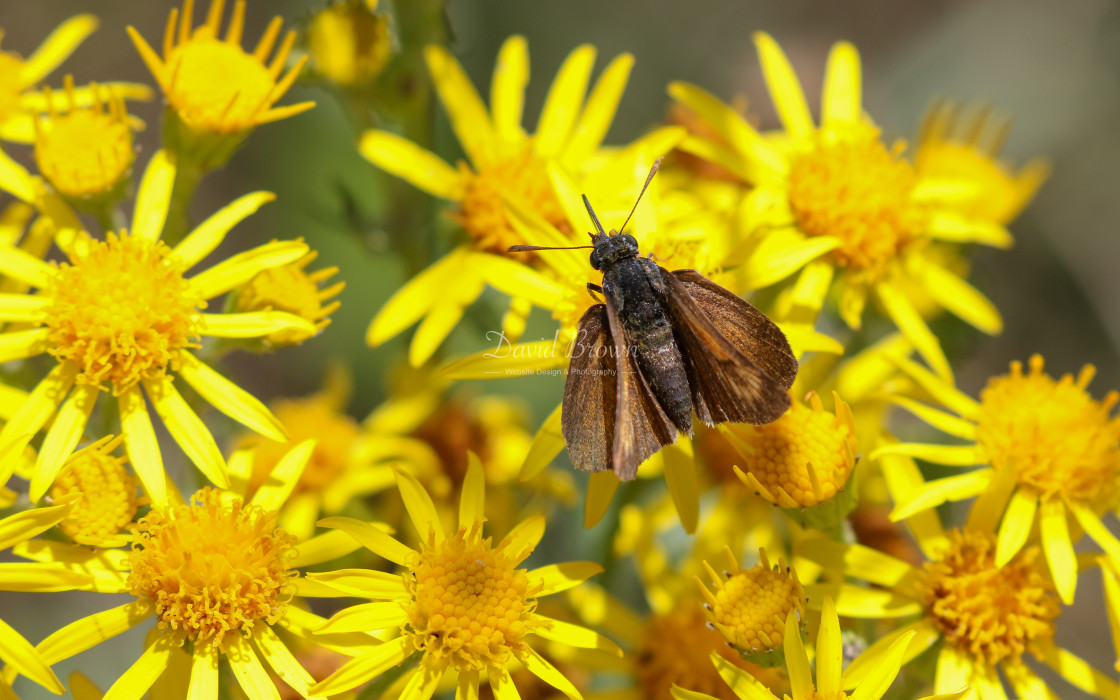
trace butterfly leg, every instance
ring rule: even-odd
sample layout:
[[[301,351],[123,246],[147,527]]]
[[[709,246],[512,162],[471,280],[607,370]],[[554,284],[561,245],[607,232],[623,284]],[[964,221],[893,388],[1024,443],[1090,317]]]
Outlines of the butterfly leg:
[[[603,288],[599,285],[591,283],[587,283],[587,289],[594,300],[599,303],[603,303],[600,295],[604,294]]]

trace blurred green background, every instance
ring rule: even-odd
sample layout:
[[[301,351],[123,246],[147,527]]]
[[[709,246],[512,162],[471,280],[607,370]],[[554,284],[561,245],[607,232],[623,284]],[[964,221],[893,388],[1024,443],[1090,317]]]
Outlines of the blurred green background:
[[[889,138],[912,138],[924,111],[936,97],[985,102],[1015,121],[1004,155],[1016,164],[1038,154],[1050,158],[1054,172],[1036,200],[1012,227],[1017,243],[1011,251],[977,250],[972,280],[1003,312],[1007,329],[995,339],[963,327],[948,343],[961,388],[975,396],[989,376],[1005,372],[1009,361],[1041,352],[1052,375],[1076,371],[1087,362],[1100,370],[1090,389],[1097,398],[1120,384],[1116,349],[1120,340],[1120,195],[1120,4],[1103,0],[965,0],[744,3],[737,2],[646,0],[527,2],[520,0],[452,0],[447,8],[451,48],[484,95],[499,43],[515,32],[528,38],[532,69],[524,123],[532,127],[552,77],[566,54],[581,42],[598,46],[600,67],[620,51],[632,52],[637,61],[608,141],[627,142],[667,116],[669,80],[691,81],[726,99],[742,94],[764,127],[776,125],[749,36],[758,29],[770,32],[790,55],[815,111],[827,49],[839,38],[855,42],[863,59],[865,107]],[[417,236],[433,251],[449,248],[448,227],[425,196],[416,231],[381,231],[386,178],[356,154],[354,126],[329,92],[312,85],[298,85],[282,103],[311,99],[320,103],[312,112],[260,128],[226,168],[204,180],[192,209],[198,219],[252,189],[274,190],[280,198],[237,228],[217,257],[274,238],[305,237],[321,254],[316,266],[337,265],[347,286],[329,331],[304,346],[265,356],[231,356],[229,370],[239,383],[264,399],[316,390],[327,361],[341,358],[352,366],[357,384],[352,410],[360,418],[383,397],[391,368],[402,362],[408,336],[374,351],[362,339],[371,316],[410,274],[388,243],[393,236]],[[26,55],[63,19],[79,12],[95,12],[103,25],[47,83],[55,88],[69,71],[79,84],[93,80],[133,80],[154,84],[123,29],[130,24],[157,46],[172,3],[113,0],[7,0],[0,5],[3,48]],[[34,641],[87,612],[108,607],[104,596],[71,592],[65,595],[0,597],[0,615]],[[1091,573],[1079,585],[1077,606],[1061,616],[1058,642],[1104,669],[1116,659],[1107,637],[1098,575]],[[139,653],[142,633],[135,632],[77,658],[77,662],[105,688]],[[534,427],[560,398],[562,378],[540,377],[479,385],[469,390],[520,394],[530,402]],[[497,294],[485,298],[452,337],[448,353],[482,350],[502,307]],[[250,0],[245,41],[252,45],[274,13],[294,28],[322,2]],[[161,106],[158,101],[129,108],[149,124],[139,137],[141,166],[158,146]],[[450,160],[460,156],[437,107],[435,149]],[[550,319],[540,316],[525,336],[552,335]],[[27,148],[11,147],[12,154],[27,163]],[[29,699],[40,689],[20,684]],[[63,679],[75,663],[57,667]]]

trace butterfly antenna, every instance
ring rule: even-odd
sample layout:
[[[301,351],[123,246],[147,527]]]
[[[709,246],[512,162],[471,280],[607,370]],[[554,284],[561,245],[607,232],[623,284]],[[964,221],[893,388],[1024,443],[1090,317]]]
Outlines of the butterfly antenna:
[[[635,211],[637,206],[656,173],[657,173],[664,158],[660,156],[653,164],[635,203],[630,213],[617,233],[622,233]]]
[[[545,250],[561,250],[584,249],[594,248],[594,246],[581,246],[559,247],[552,247],[528,245],[516,245],[508,247],[507,252],[525,252]]]
[[[581,195],[587,211],[599,235],[606,235],[606,234],[593,209],[586,195]]]

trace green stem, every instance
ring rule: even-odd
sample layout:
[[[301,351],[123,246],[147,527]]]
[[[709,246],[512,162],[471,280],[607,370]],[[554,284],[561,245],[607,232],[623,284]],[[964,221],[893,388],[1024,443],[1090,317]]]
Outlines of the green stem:
[[[200,167],[189,159],[184,158],[179,161],[164,231],[161,238],[169,246],[174,247],[191,229],[189,207],[204,172]]]

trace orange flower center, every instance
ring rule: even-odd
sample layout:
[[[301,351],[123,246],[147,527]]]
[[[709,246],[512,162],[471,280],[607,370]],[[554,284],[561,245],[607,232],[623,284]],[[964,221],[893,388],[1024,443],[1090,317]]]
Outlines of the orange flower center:
[[[132,523],[140,504],[138,492],[139,480],[124,467],[125,458],[110,454],[119,440],[104,445],[92,446],[77,453],[70,459],[52,485],[50,495],[56,502],[68,494],[80,493],[81,497],[67,518],[59,523],[59,528],[76,543],[94,546],[120,546],[112,541]]]

